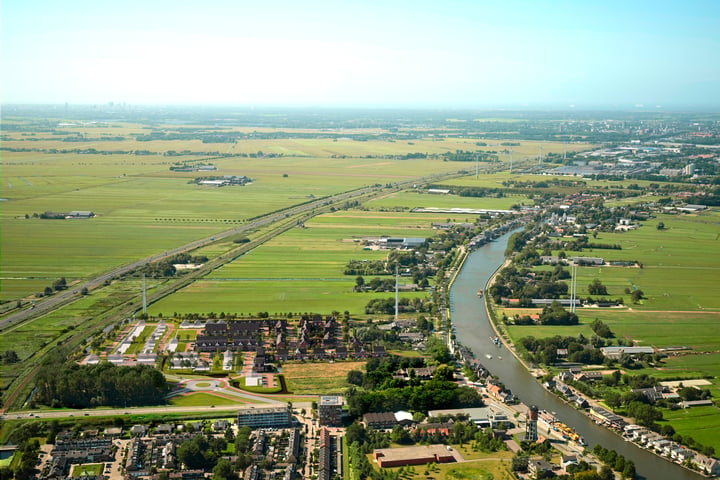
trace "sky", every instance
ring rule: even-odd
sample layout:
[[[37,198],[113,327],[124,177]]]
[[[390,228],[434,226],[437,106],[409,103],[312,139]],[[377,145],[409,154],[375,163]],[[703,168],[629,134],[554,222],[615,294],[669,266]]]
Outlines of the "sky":
[[[364,0],[360,1],[248,0],[3,0],[0,9],[0,99],[1,103],[140,104],[353,107],[484,108],[720,108],[720,1],[714,0],[570,0],[436,0]]]

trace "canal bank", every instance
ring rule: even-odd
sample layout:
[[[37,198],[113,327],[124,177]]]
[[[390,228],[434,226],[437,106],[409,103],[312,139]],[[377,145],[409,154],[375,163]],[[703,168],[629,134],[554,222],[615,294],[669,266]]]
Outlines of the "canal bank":
[[[471,350],[489,371],[496,376],[526,405],[536,405],[542,410],[553,412],[562,422],[574,428],[588,443],[590,448],[596,444],[614,450],[635,463],[637,472],[642,477],[653,480],[671,479],[684,480],[697,480],[703,476],[657,456],[623,439],[614,432],[596,424],[586,415],[565,403],[542,387],[528,370],[526,365],[511,352],[501,352],[508,349],[502,345],[496,346],[491,339],[499,334],[490,322],[485,302],[485,295],[477,296],[478,288],[485,289],[490,279],[498,270],[505,260],[504,253],[510,232],[468,254],[450,289],[450,309],[452,322],[457,340]]]

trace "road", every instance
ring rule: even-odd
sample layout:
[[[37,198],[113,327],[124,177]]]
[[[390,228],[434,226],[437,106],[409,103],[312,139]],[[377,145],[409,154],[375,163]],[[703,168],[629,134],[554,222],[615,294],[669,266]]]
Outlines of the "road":
[[[87,409],[85,410],[43,410],[25,411],[21,413],[7,413],[1,417],[6,420],[19,419],[53,419],[83,417],[118,416],[127,415],[134,415],[153,414],[158,415],[165,414],[192,413],[205,414],[215,412],[235,412],[245,409],[250,409],[265,406],[263,405],[217,405],[210,407],[206,405],[196,406],[168,406],[142,407],[114,408]],[[293,402],[293,408],[310,410],[311,406],[311,402]]]

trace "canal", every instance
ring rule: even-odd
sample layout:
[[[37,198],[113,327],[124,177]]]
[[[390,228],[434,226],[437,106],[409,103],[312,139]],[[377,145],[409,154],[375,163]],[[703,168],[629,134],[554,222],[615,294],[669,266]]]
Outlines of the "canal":
[[[536,405],[539,409],[553,412],[561,421],[574,428],[587,441],[590,449],[597,444],[616,451],[634,462],[638,475],[650,480],[697,480],[704,477],[663,459],[623,439],[615,433],[594,423],[591,419],[548,392],[505,347],[496,347],[489,338],[495,335],[484,307],[484,299],[477,295],[478,288],[484,289],[488,280],[504,261],[504,252],[511,232],[469,254],[450,291],[450,303],[451,317],[458,341],[472,350],[477,358],[492,374],[497,376],[525,405]]]

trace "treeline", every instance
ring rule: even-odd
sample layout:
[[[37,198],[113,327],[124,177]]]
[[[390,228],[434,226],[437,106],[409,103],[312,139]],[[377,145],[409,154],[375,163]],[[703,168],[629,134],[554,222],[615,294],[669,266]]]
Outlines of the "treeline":
[[[476,161],[487,162],[497,161],[498,160],[496,152],[480,151],[471,151],[457,150],[454,152],[447,152],[442,154],[442,157],[447,161],[472,162]]]
[[[427,313],[431,312],[433,308],[433,304],[429,299],[417,298],[410,298],[404,297],[398,299],[398,310],[402,313]],[[377,298],[369,301],[365,307],[365,314],[394,314],[395,310],[395,298]]]
[[[593,453],[604,463],[614,470],[620,472],[624,478],[634,479],[636,475],[635,464],[630,460],[625,459],[624,457],[613,450],[609,450],[598,444],[593,447]]]
[[[151,366],[116,366],[107,362],[103,362],[96,365],[78,365],[73,362],[68,362],[59,369],[47,367],[41,369],[36,379],[36,392],[33,401],[53,407],[86,408],[100,406],[122,407],[127,406],[159,405],[165,403],[164,397],[169,388],[162,373]]]

